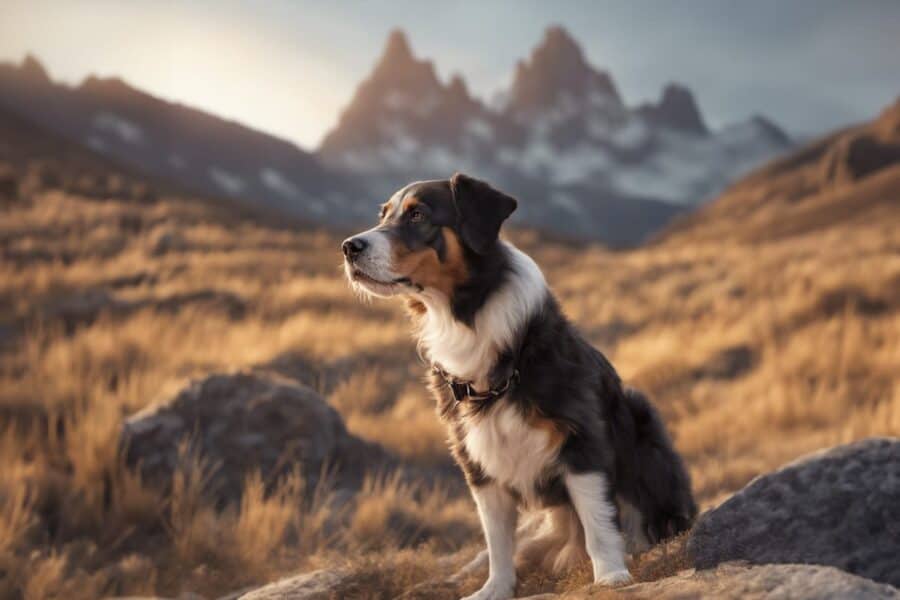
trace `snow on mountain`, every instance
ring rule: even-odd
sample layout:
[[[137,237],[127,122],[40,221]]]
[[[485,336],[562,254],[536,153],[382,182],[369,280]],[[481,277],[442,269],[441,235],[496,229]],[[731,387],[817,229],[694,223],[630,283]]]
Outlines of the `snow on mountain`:
[[[234,196],[240,195],[246,188],[246,184],[242,178],[234,173],[218,166],[213,166],[208,169],[209,175],[222,192]]]
[[[300,197],[301,193],[298,187],[286,176],[276,169],[265,167],[260,172],[260,178],[265,186],[285,197],[295,199]]]
[[[93,117],[92,124],[97,130],[114,134],[126,143],[137,144],[142,142],[144,138],[143,130],[136,124],[117,115],[105,112],[101,112]]]
[[[521,210],[513,217],[526,224],[552,228],[564,233],[603,238],[611,220],[616,227],[616,242],[636,242],[677,211],[709,199],[737,176],[790,147],[790,140],[777,126],[759,117],[714,132],[708,128],[691,91],[680,84],[667,84],[658,101],[629,109],[623,102],[611,75],[590,65],[576,41],[561,27],[551,27],[528,58],[518,63],[510,87],[496,96],[500,99],[488,106],[470,95],[462,78],[456,75],[447,85],[440,81],[431,62],[416,58],[403,32],[393,31],[370,76],[362,82],[337,124],[324,139],[318,154],[325,164],[348,173],[365,174],[372,188],[385,195],[405,180],[447,176],[455,170],[470,171],[522,196]],[[655,214],[635,219],[635,208]]]

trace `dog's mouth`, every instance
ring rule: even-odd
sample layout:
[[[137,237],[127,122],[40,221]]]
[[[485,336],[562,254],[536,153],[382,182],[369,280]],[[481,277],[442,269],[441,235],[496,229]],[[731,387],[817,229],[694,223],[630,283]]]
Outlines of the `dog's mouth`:
[[[402,284],[408,284],[412,282],[407,277],[399,278],[388,281],[379,280],[372,277],[360,270],[354,268],[351,273],[352,279],[356,281],[384,286],[388,286]]]
[[[350,269],[350,277],[352,281],[377,294],[382,295],[389,295],[397,292],[404,288],[418,288],[409,277],[401,277],[386,281],[374,278],[357,268]]]

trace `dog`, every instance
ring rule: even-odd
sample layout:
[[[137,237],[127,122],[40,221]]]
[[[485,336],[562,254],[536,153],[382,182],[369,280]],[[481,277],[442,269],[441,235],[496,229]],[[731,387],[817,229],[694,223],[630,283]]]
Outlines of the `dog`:
[[[470,573],[487,559],[490,571],[485,585],[467,600],[499,600],[512,597],[516,583],[516,564],[539,562],[559,572],[589,557],[595,582],[612,586],[631,582],[625,556],[689,529],[697,513],[688,474],[655,409],[641,392],[625,387],[610,362],[584,339],[563,314],[535,261],[499,236],[501,226],[517,207],[517,200],[482,181],[458,172],[447,180],[414,182],[397,191],[381,208],[377,226],[343,241],[344,270],[352,286],[365,296],[405,298],[414,324],[420,354],[430,365],[429,374],[440,417],[446,424],[452,453],[463,472],[477,507],[488,549],[460,573]]]

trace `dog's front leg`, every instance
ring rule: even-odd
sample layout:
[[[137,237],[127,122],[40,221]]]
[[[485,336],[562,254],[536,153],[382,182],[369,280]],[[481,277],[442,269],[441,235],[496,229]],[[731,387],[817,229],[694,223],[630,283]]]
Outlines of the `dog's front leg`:
[[[631,582],[631,577],[625,564],[625,554],[623,538],[615,522],[615,510],[608,498],[608,484],[605,475],[599,472],[589,472],[578,474],[569,473],[565,477],[565,484],[572,502],[584,529],[586,549],[592,563],[595,584],[619,585]]]
[[[495,482],[489,482],[483,485],[473,486],[472,491],[478,510],[488,548],[489,566],[489,576],[486,583],[479,591],[462,600],[506,600],[512,597],[516,581],[514,562],[514,552],[517,511],[515,500],[507,490]]]

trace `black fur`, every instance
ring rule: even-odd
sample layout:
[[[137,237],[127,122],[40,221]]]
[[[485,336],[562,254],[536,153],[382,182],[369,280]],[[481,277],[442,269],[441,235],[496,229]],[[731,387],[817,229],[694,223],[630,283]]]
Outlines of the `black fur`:
[[[610,501],[623,498],[642,513],[646,539],[652,544],[688,529],[697,513],[686,468],[673,446],[660,417],[643,393],[624,387],[619,376],[605,356],[589,344],[563,315],[554,297],[549,292],[543,306],[524,326],[518,339],[500,353],[489,377],[492,386],[505,381],[516,368],[520,378],[512,392],[496,400],[459,406],[438,379],[433,382],[439,393],[441,414],[456,424],[452,431],[454,453],[471,485],[481,485],[491,480],[465,452],[459,418],[462,412],[487,412],[496,401],[514,403],[524,415],[537,414],[554,422],[566,436],[559,455],[560,466],[573,472],[603,472],[610,485]],[[482,228],[490,240],[480,240],[480,252],[472,249],[465,254],[471,278],[457,289],[451,301],[455,317],[471,326],[478,310],[509,274],[509,259],[498,241],[499,224],[496,220],[510,205],[497,212],[497,205],[505,203],[483,189],[488,185],[457,174],[451,184],[457,206],[465,193],[480,200],[468,204],[486,221]],[[547,506],[568,500],[559,472],[549,472],[537,485],[536,493]],[[460,235],[471,246],[470,237]]]
[[[542,309],[531,318],[515,346],[503,353],[492,371],[491,380],[502,380],[514,368],[519,370],[520,380],[511,394],[492,402],[511,402],[525,415],[536,413],[555,422],[567,435],[559,456],[560,464],[572,472],[603,472],[610,484],[610,502],[622,497],[637,508],[643,516],[646,539],[654,544],[688,529],[698,512],[691,493],[689,476],[656,411],[642,393],[623,386],[618,374],[603,354],[590,346],[562,314],[554,298],[549,293]],[[478,485],[491,481],[465,453],[460,430],[456,430],[455,455],[471,484]],[[536,492],[545,505],[553,505],[568,499],[557,474],[551,474],[537,484]],[[452,421],[458,420],[463,411],[488,411],[492,404],[457,405],[452,396],[440,388],[443,415]]]
[[[501,225],[517,208],[517,201],[486,183],[457,172],[450,178],[449,183],[458,217],[457,227],[461,237],[468,246],[478,254],[484,254],[490,251],[496,244]]]
[[[456,288],[451,299],[451,311],[455,318],[469,326],[473,325],[475,316],[491,294],[502,286],[509,273],[509,262],[496,240],[493,245],[482,254],[478,254],[467,247],[463,246],[464,255],[468,266],[470,275],[468,281]]]
[[[463,416],[479,417],[500,402],[511,403],[521,411],[523,418],[536,417],[550,422],[563,437],[558,458],[535,483],[535,494],[546,506],[569,501],[562,479],[563,472],[601,472],[609,483],[609,501],[625,500],[642,514],[646,539],[652,544],[688,529],[697,513],[687,471],[674,448],[657,412],[640,392],[624,387],[614,368],[602,353],[592,347],[565,318],[549,290],[541,309],[531,316],[508,347],[500,350],[488,377],[492,388],[506,381],[518,369],[519,379],[507,395],[489,401],[457,403],[441,378],[431,373],[432,388],[438,398],[440,415],[450,423],[451,449],[471,486],[481,486],[492,480],[468,454],[464,444]],[[458,173],[448,180],[413,183],[384,208],[381,226],[412,249],[430,244],[444,261],[445,241],[440,232],[445,226],[453,229],[461,241],[469,278],[454,289],[450,300],[453,317],[470,327],[487,300],[512,276],[509,252],[498,240],[500,225],[515,209],[517,201],[479,181]],[[414,224],[400,208],[403,199],[414,195],[427,218]],[[518,498],[521,491],[510,490]]]

